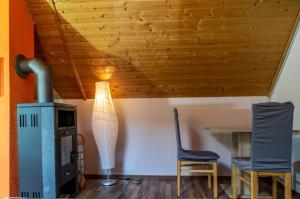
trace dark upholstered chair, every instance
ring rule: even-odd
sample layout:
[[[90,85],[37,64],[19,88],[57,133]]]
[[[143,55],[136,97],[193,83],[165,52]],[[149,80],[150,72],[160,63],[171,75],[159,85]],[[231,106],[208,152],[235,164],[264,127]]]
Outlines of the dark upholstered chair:
[[[193,173],[191,172],[200,173],[208,173],[208,187],[211,188],[211,178],[213,174],[214,185],[213,187],[214,193],[214,198],[217,198],[218,193],[217,184],[217,160],[219,159],[219,155],[213,152],[209,151],[200,151],[184,150],[181,145],[180,134],[180,130],[177,110],[175,107],[174,111],[175,127],[176,131],[177,149],[177,196],[180,196],[180,180],[181,172],[188,172]],[[202,165],[203,165],[209,167],[206,169],[185,169],[185,167],[197,166]]]
[[[283,103],[268,102],[270,103],[265,103],[255,104],[252,106],[253,116],[252,139],[251,157],[234,157],[232,160],[232,177],[233,199],[236,199],[236,181],[238,169],[246,175],[249,175],[249,178],[238,176],[241,181],[251,186],[251,198],[256,199],[258,192],[258,177],[263,176],[273,176],[273,198],[277,198],[277,187],[278,177],[284,177],[285,193],[285,199],[291,199],[291,155],[292,139],[293,117],[294,106],[291,102]]]

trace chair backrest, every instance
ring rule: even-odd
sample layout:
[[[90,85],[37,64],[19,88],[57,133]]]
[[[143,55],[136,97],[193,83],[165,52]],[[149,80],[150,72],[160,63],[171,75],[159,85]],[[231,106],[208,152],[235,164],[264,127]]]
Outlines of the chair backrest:
[[[269,102],[267,103],[253,104],[252,108],[253,114],[252,140],[251,159],[251,165],[253,170],[260,171],[273,171],[282,172],[291,170],[291,156],[292,142],[293,120],[293,115],[294,107],[291,102],[283,103]]]
[[[182,150],[183,150],[181,145],[180,130],[178,115],[178,113],[177,108],[174,108],[173,113],[174,111],[174,116],[175,126],[176,134],[177,148],[177,152],[179,155]]]

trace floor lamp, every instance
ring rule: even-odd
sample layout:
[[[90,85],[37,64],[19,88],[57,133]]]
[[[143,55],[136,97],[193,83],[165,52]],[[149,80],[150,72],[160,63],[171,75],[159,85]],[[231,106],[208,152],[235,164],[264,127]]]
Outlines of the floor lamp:
[[[95,98],[93,111],[92,118],[92,128],[94,136],[100,157],[101,163],[101,167],[105,170],[108,178],[104,180],[100,183],[104,186],[108,186],[116,184],[117,180],[110,178],[110,170],[115,167],[115,152],[118,130],[118,123],[116,114],[114,106],[112,100],[109,86],[109,82],[105,81],[97,82],[95,85],[96,89]]]

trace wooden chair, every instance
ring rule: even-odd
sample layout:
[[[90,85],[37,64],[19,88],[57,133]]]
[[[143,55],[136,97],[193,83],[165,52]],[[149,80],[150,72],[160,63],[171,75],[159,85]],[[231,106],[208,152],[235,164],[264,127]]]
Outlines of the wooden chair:
[[[258,178],[265,176],[272,176],[273,180],[273,199],[277,198],[277,183],[279,182],[278,177],[284,177],[285,195],[285,199],[291,199],[292,195],[291,186],[291,154],[292,138],[293,116],[293,112],[294,108],[293,104],[289,102],[285,103],[278,103],[270,102],[268,103],[255,104],[252,106],[253,116],[252,142],[251,157],[234,157],[232,160],[232,187],[233,199],[237,199],[236,183],[238,179],[250,186],[251,192],[251,199],[255,199],[258,198]],[[238,175],[238,170],[243,174],[245,175]]]
[[[217,160],[219,159],[219,155],[213,152],[209,151],[200,151],[184,150],[181,145],[180,135],[180,131],[178,117],[178,112],[176,108],[174,109],[175,127],[176,131],[177,149],[177,196],[179,197],[181,193],[180,188],[180,180],[181,174],[182,172],[195,173],[207,173],[208,175],[208,187],[211,188],[212,183],[211,179],[213,175],[213,190],[214,198],[218,197],[217,164]],[[188,167],[193,167],[196,166],[207,166],[207,169],[196,169],[185,168]]]

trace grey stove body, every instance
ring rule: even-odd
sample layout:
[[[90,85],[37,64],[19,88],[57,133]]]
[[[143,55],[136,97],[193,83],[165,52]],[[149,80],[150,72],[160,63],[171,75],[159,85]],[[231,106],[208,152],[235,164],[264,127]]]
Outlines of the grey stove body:
[[[18,128],[19,182],[19,197],[36,198],[53,198],[69,196],[74,196],[77,191],[77,139],[76,108],[75,106],[50,102],[50,103],[17,104]]]

